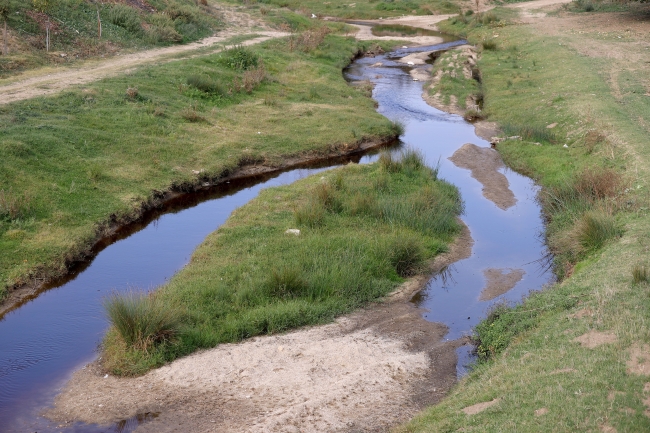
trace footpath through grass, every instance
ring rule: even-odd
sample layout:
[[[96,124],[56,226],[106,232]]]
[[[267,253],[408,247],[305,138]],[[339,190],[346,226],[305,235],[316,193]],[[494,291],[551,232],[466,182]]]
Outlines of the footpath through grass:
[[[167,284],[148,297],[133,295],[110,297],[106,303],[113,325],[105,340],[102,359],[105,367],[115,375],[141,374],[150,369],[196,350],[257,335],[275,333],[305,325],[323,323],[389,293],[407,277],[421,271],[428,260],[443,251],[460,229],[457,217],[463,209],[456,187],[437,179],[435,171],[425,166],[420,155],[412,151],[404,151],[399,159],[384,154],[378,163],[363,166],[353,164],[301,180],[291,185],[264,190],[257,198],[237,210],[221,228],[209,236],[195,252],[189,264]],[[300,230],[299,234],[287,233],[288,229]]]
[[[330,35],[328,29],[314,24],[313,29],[298,33],[291,41],[284,39],[269,41],[263,45],[143,68],[123,76],[100,81],[54,97],[33,99],[0,107],[0,299],[8,288],[37,278],[46,278],[66,273],[66,264],[86,252],[109,223],[119,223],[137,217],[144,204],[153,203],[163,191],[191,189],[193,185],[219,178],[246,164],[277,165],[290,156],[317,156],[353,150],[364,141],[386,141],[398,135],[400,129],[375,111],[374,103],[366,94],[346,84],[340,71],[364,46],[353,39]]]
[[[638,93],[644,77],[631,74],[611,86],[623,83],[627,91],[617,92],[610,88],[610,67],[620,67],[612,58],[580,55],[575,47],[601,42],[600,29],[578,35],[564,31],[541,35],[528,27],[509,25],[512,11],[494,10],[494,20],[478,23],[465,19],[449,20],[442,28],[466,34],[472,42],[484,47],[479,61],[484,97],[484,115],[500,124],[507,136],[518,135],[522,138],[501,143],[497,147],[510,167],[534,177],[544,188],[540,196],[548,221],[547,239],[556,256],[554,267],[562,281],[527,298],[519,307],[499,306],[476,329],[482,362],[440,404],[425,411],[397,431],[419,432],[576,431],[650,431],[650,327],[650,288],[647,274],[650,225],[647,194],[650,154],[647,144],[647,120],[650,116],[650,101]],[[643,45],[619,38],[612,40],[622,50],[643,50]],[[483,402],[493,402],[486,409],[462,410]]]

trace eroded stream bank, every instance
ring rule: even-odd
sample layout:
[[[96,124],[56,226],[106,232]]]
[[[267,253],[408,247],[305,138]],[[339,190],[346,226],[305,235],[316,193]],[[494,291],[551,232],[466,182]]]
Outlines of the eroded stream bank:
[[[59,423],[75,431],[108,431],[98,427],[76,424],[75,420],[108,423],[140,413],[161,413],[141,425],[138,431],[229,431],[256,430],[290,431],[291,425],[303,431],[372,430],[380,430],[403,420],[420,407],[436,401],[455,380],[455,350],[461,342],[444,343],[466,335],[493,303],[504,299],[518,301],[527,291],[541,288],[552,276],[540,270],[537,261],[547,254],[539,236],[543,227],[533,182],[500,166],[491,155],[489,168],[477,163],[477,154],[488,152],[489,144],[475,135],[473,127],[460,118],[429,107],[422,99],[422,83],[413,81],[406,65],[395,61],[400,57],[440,47],[420,47],[358,60],[347,72],[348,78],[375,82],[374,95],[381,113],[406,125],[402,141],[424,153],[430,165],[440,164],[440,176],[459,187],[467,209],[463,218],[474,241],[470,255],[450,266],[441,268],[414,300],[427,310],[425,318],[445,325],[422,322],[416,309],[398,302],[345,318],[332,325],[220,347],[192,356],[138,379],[106,378],[92,366],[78,372],[50,415],[58,422],[54,425],[36,416],[76,369],[94,359],[94,350],[106,327],[99,300],[112,290],[160,285],[185,263],[195,246],[226,219],[232,210],[254,197],[261,188],[287,182],[309,173],[305,170],[285,173],[277,178],[160,218],[139,232],[106,248],[78,278],[9,314],[0,325],[0,347],[3,357],[0,373],[5,386],[0,392],[0,423],[10,431],[59,431]],[[113,424],[113,431],[129,431],[139,426],[135,421],[127,425]],[[382,309],[397,308],[389,314],[401,320],[386,320],[380,313]],[[372,361],[387,351],[392,355],[387,363]],[[509,286],[511,290],[494,296],[480,294],[490,286],[494,295]],[[490,195],[495,190],[509,199],[504,202]],[[225,371],[209,368],[222,360]],[[386,416],[379,417],[376,411],[386,407]],[[296,364],[297,353],[308,361]],[[456,152],[468,143],[474,144],[460,153]],[[336,383],[326,389],[322,383]],[[433,369],[442,373],[432,377]],[[476,175],[483,169],[487,176]]]

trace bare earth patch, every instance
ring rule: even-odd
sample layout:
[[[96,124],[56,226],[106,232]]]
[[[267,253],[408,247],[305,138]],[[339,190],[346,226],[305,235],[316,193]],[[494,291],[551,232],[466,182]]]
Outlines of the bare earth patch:
[[[546,414],[550,411],[546,408],[541,408],[536,410],[535,409],[534,413],[536,417],[539,416],[541,416]]]
[[[463,408],[462,411],[467,415],[474,415],[479,413],[499,403],[501,398],[496,398],[490,401],[479,403],[474,405]]]
[[[629,349],[629,360],[626,362],[628,374],[645,375],[650,375],[650,346],[646,345],[639,346],[637,343]]]
[[[506,177],[497,170],[504,167],[504,163],[496,150],[489,148],[485,148],[469,143],[464,145],[453,154],[449,159],[458,167],[471,170],[471,176],[480,182],[483,186],[482,192],[484,197],[496,204],[500,208],[505,210],[515,205],[517,201],[516,197],[509,187],[509,183]]]
[[[604,344],[609,344],[613,343],[617,341],[616,335],[610,332],[601,332],[592,330],[572,340],[579,343],[584,347],[591,349],[598,347]]]
[[[495,298],[509,291],[523,278],[525,271],[518,269],[497,269],[492,268],[482,271],[487,281],[487,285],[482,291],[479,298],[480,301],[487,301]]]

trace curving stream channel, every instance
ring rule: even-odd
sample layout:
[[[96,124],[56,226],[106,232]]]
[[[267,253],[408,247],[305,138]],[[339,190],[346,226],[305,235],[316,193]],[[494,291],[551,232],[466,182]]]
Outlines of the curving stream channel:
[[[318,171],[350,161],[368,163],[376,160],[376,154],[331,161],[318,167],[306,167],[217,187],[210,191],[177,200],[162,213],[148,216],[146,223],[131,227],[115,236],[93,261],[57,287],[53,287],[0,318],[0,432],[50,431],[99,432],[129,432],[156,414],[146,414],[108,427],[78,424],[63,430],[39,416],[41,410],[51,404],[58,389],[63,386],[74,370],[93,360],[97,355],[96,349],[108,325],[100,301],[109,293],[134,287],[153,288],[163,283],[187,263],[193,250],[211,232],[217,229],[234,210],[254,198],[260,189],[289,183]],[[459,261],[439,275],[433,275],[426,288],[412,300],[425,309],[426,320],[444,323],[450,328],[446,338],[455,339],[468,334],[494,303],[504,300],[517,301],[531,290],[538,290],[554,277],[538,263],[548,254],[541,239],[544,227],[536,197],[538,189],[530,179],[504,168],[500,169],[516,199],[515,205],[502,209],[483,196],[481,183],[472,178],[469,170],[457,167],[449,158],[467,142],[486,149],[490,144],[475,135],[473,126],[458,116],[445,113],[429,106],[422,98],[422,83],[412,80],[408,67],[395,61],[410,53],[447,48],[455,43],[434,46],[403,49],[373,58],[360,58],[345,71],[348,80],[370,80],[376,85],[373,94],[380,113],[405,125],[405,133],[400,138],[403,143],[421,151],[431,165],[440,164],[439,176],[458,186],[465,203],[465,213],[462,218],[470,230],[474,243],[470,257]],[[512,289],[489,300],[482,300],[481,293],[493,275],[515,275]],[[470,346],[459,348],[458,372],[462,375],[470,356]]]

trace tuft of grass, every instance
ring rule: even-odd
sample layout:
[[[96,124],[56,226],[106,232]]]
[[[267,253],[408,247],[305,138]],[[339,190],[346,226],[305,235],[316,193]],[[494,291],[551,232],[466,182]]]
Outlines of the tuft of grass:
[[[397,234],[388,247],[386,254],[391,264],[399,276],[404,277],[408,277],[416,274],[420,272],[424,265],[426,256],[424,246],[421,239],[412,236]]]
[[[473,109],[469,109],[464,112],[463,117],[465,120],[471,123],[481,120],[485,119],[485,116],[483,112]]]
[[[304,294],[308,289],[308,283],[302,275],[302,270],[295,265],[291,266],[290,265],[277,269],[272,269],[269,279],[268,284],[271,296],[279,298],[295,297]]]
[[[124,29],[132,33],[138,33],[142,30],[140,16],[137,10],[129,6],[121,4],[115,4],[110,10],[108,14],[108,19],[111,23]]]
[[[506,135],[511,136],[518,136],[527,141],[537,142],[554,143],[558,141],[557,137],[553,130],[549,129],[544,125],[532,123],[524,124],[515,124],[508,122],[504,122],[501,126]]]
[[[633,284],[647,283],[650,282],[650,270],[647,265],[642,263],[638,263],[633,266],[631,271],[632,275]]]
[[[147,353],[154,345],[172,341],[179,331],[181,313],[178,308],[154,294],[131,291],[126,293],[115,293],[109,296],[104,300],[103,304],[111,324],[115,329],[128,348],[135,349]]]
[[[31,212],[33,208],[32,199],[28,192],[18,193],[13,192],[10,190],[0,190],[0,220],[4,220],[11,221],[21,219],[27,217]]]
[[[227,89],[220,83],[207,75],[200,75],[196,74],[188,77],[187,80],[187,84],[201,91],[209,94],[220,95],[224,95],[227,93]]]
[[[226,66],[234,70],[245,71],[250,69],[257,68],[261,60],[257,54],[251,49],[242,45],[238,45],[223,52],[220,56],[220,61]]]
[[[294,216],[296,224],[300,226],[304,226],[312,228],[322,226],[326,210],[322,204],[311,200],[294,210]]]
[[[481,42],[481,45],[484,51],[485,50],[494,51],[498,49],[498,47],[496,41],[492,39],[488,39],[490,40],[485,40]]]
[[[605,243],[611,239],[622,236],[622,231],[617,224],[614,217],[605,213],[596,211],[591,211],[584,214],[581,219],[577,222],[575,230],[581,247],[586,251],[593,251],[601,248]]]
[[[126,91],[126,97],[131,100],[136,100],[139,96],[139,92],[137,87],[128,87]]]
[[[190,106],[185,108],[180,112],[180,116],[187,121],[192,123],[207,122],[207,119],[200,114],[199,113],[194,106]]]

